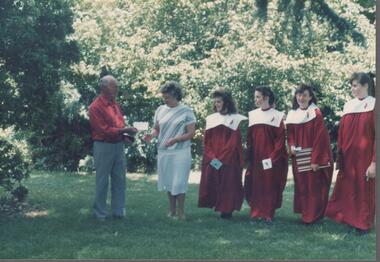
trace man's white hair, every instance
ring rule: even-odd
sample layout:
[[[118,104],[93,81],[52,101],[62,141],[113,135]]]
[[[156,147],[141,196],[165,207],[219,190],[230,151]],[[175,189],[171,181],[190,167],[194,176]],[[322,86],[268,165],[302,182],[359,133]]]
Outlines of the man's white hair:
[[[102,77],[99,81],[98,85],[100,90],[104,90],[103,89],[108,87],[110,83],[110,82],[114,81],[117,82],[117,80],[111,75],[106,75]]]

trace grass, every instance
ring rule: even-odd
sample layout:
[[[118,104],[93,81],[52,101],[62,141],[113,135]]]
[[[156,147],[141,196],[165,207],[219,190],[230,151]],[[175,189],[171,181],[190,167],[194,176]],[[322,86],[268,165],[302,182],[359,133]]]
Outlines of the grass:
[[[183,222],[167,218],[167,195],[162,192],[157,192],[156,182],[147,176],[128,174],[127,189],[127,218],[123,220],[108,220],[100,223],[92,217],[91,209],[94,193],[94,176],[82,176],[72,173],[42,172],[34,172],[27,183],[30,192],[29,203],[39,207],[39,211],[27,213],[23,216],[9,217],[0,216],[0,258],[35,259],[149,259],[153,258],[160,259],[332,259],[353,260],[357,259],[376,260],[376,233],[373,229],[370,234],[359,237],[352,234],[346,235],[347,227],[326,219],[320,224],[305,226],[299,223],[299,216],[292,213],[293,186],[289,182],[284,193],[283,207],[276,212],[274,224],[268,225],[259,221],[249,221],[248,216],[249,207],[244,203],[242,210],[234,215],[232,221],[225,221],[219,218],[219,214],[209,209],[197,208],[198,184],[190,184],[186,202],[187,221]]]

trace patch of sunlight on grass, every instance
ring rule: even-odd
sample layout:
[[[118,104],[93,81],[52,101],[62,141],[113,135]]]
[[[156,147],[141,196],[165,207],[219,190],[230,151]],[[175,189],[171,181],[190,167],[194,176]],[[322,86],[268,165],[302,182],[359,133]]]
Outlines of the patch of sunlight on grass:
[[[84,215],[89,215],[90,214],[90,210],[87,208],[80,208],[79,210],[79,214]]]
[[[232,243],[230,242],[232,241],[228,240],[222,238],[220,238],[216,240],[216,243],[220,245],[227,245]]]
[[[200,171],[192,171],[189,176],[189,184],[198,184],[200,183],[201,173]]]
[[[158,179],[158,175],[156,174],[147,175],[142,173],[127,173],[127,178],[132,181],[137,181],[145,179],[149,182],[156,182]],[[200,172],[198,171],[191,171],[189,176],[188,183],[191,184],[196,184],[196,185],[200,183]]]
[[[249,205],[245,203],[244,202],[240,211],[244,211],[245,210],[250,209]]]
[[[136,188],[136,187],[132,189],[129,189],[129,191],[137,192],[142,191],[143,191],[143,188],[142,187]]]
[[[80,179],[78,178],[76,182],[76,183],[80,184],[87,183],[89,182],[85,179]]]
[[[33,174],[32,172],[32,177],[35,178],[44,178],[49,176],[49,175],[48,173],[40,172],[34,172]]]
[[[95,174],[95,172],[89,172],[91,173],[84,171],[78,171],[76,174],[80,176],[86,176],[84,177],[89,176],[94,176]]]
[[[146,177],[146,174],[138,173],[127,173],[126,177],[130,180],[132,181],[136,181],[142,179]]]
[[[91,246],[93,245],[88,245],[77,252],[77,256],[76,257],[80,259],[92,257],[92,258],[97,257],[101,257],[102,251],[97,247]]]
[[[158,177],[158,175],[149,175],[147,178],[148,181],[150,182],[157,181]]]
[[[333,240],[344,240],[344,235],[338,234],[331,234],[329,238]]]
[[[266,235],[270,233],[270,230],[266,228],[262,228],[264,229],[255,229],[254,232],[260,236]]]
[[[50,213],[46,210],[42,210],[44,211],[30,211],[25,213],[25,216],[29,218],[42,217],[48,216],[49,214]]]

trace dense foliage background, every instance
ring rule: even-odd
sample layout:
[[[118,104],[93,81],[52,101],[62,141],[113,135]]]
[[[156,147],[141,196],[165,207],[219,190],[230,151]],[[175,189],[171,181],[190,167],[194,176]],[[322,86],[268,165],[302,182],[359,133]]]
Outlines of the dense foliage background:
[[[134,121],[152,121],[154,111],[161,102],[157,91],[160,85],[167,80],[177,80],[184,86],[186,93],[184,102],[193,108],[198,119],[193,148],[196,168],[201,158],[203,129],[206,115],[211,112],[210,91],[221,86],[232,91],[242,114],[246,114],[253,109],[253,93],[256,85],[267,84],[273,88],[277,96],[276,106],[279,110],[288,111],[291,105],[292,92],[297,83],[304,82],[314,86],[334,144],[336,140],[337,122],[344,103],[350,96],[347,80],[353,71],[375,72],[375,1],[333,0],[218,0],[214,1],[198,0],[33,0],[1,0],[0,5],[0,123],[3,134],[16,147],[22,144],[35,168],[78,170],[91,170],[91,143],[87,113],[87,107],[97,95],[97,82],[100,76],[111,73],[120,81],[119,101],[130,125]],[[128,149],[129,171],[153,172],[155,165],[155,147],[138,141]]]

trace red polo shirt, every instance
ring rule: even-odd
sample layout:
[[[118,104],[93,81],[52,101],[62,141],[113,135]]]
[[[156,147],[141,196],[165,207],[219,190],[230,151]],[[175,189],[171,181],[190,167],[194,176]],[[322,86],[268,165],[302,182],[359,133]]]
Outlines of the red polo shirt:
[[[99,95],[91,104],[89,107],[89,115],[91,128],[92,140],[98,140],[108,142],[116,142],[122,140],[122,135],[119,135],[119,130],[125,127],[123,115],[119,106],[115,101],[112,102],[102,95]]]

